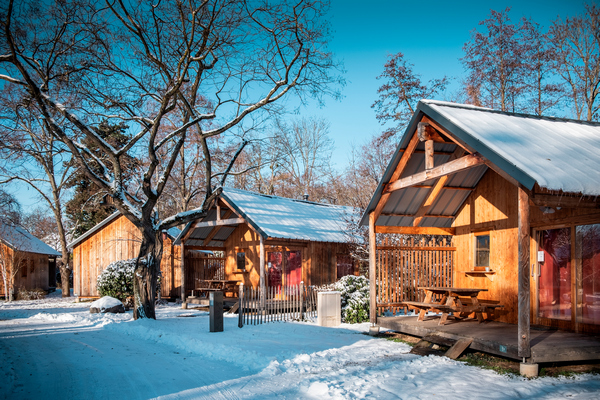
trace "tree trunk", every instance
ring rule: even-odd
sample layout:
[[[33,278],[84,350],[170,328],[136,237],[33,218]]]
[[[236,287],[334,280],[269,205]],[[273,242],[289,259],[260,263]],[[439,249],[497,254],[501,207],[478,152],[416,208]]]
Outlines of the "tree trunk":
[[[61,285],[62,297],[70,297],[70,276],[71,270],[69,267],[68,261],[66,263],[64,262],[65,256],[63,252],[63,257],[61,261],[58,265],[61,277]],[[68,259],[68,252],[66,258]]]
[[[162,256],[162,238],[160,232],[155,231],[150,223],[142,228],[142,242],[136,265],[134,277],[134,311],[133,315],[134,319],[145,318],[156,319],[155,310],[155,304],[158,274],[160,270],[160,264]]]

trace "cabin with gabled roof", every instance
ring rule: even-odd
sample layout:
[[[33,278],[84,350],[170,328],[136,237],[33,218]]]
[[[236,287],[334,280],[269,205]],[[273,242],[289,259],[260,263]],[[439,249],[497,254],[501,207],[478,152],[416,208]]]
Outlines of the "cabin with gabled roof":
[[[413,322],[385,316],[380,300],[382,291],[396,291],[403,282],[379,281],[377,288],[373,283],[382,266],[380,253],[389,250],[376,241],[376,233],[451,235],[454,255],[448,269],[452,287],[481,289],[480,300],[502,304],[502,308],[487,319],[494,319],[496,338],[472,342],[472,348],[534,362],[586,360],[600,358],[600,343],[586,336],[565,336],[567,332],[600,333],[600,169],[600,124],[573,120],[504,112],[474,106],[427,100],[421,100],[361,221],[370,228],[371,322],[409,333],[425,335],[438,330],[449,336],[474,335],[475,330],[457,316],[444,326],[437,326],[437,320]],[[539,333],[538,326],[559,330],[560,334]],[[557,350],[568,343],[571,347],[563,352]],[[423,271],[429,271],[429,265],[423,265]]]
[[[217,278],[237,281],[251,287],[295,286],[302,282],[306,285],[321,285],[334,282],[342,276],[357,273],[357,266],[351,257],[348,245],[347,226],[351,213],[355,211],[350,207],[340,206],[260,194],[239,189],[223,188],[213,207],[204,218],[188,223],[174,243],[180,244],[186,257],[183,268],[186,279],[184,283],[186,294],[196,289],[200,280],[214,278],[189,264],[188,251],[197,250],[221,252],[224,257],[224,270]]]
[[[57,251],[39,239],[35,237],[22,227],[10,224],[0,221],[0,257],[2,257],[2,264],[6,268],[7,278],[14,275],[14,280],[12,284],[16,292],[19,288],[30,289],[38,289],[49,290],[55,282],[56,266],[56,259],[62,255]],[[0,294],[4,296],[8,293],[0,275]],[[15,267],[19,270],[14,274],[10,273]]]
[[[138,228],[119,212],[115,212],[88,231],[67,245],[72,249],[73,265],[73,289],[74,295],[83,298],[92,298],[99,297],[97,286],[97,278],[109,264],[116,261],[132,259],[137,257],[141,243],[141,236]],[[180,233],[180,229],[172,228],[163,233],[163,251],[160,268],[161,272],[161,298],[175,298],[180,297],[180,269],[181,259],[179,246],[174,246],[173,241]]]

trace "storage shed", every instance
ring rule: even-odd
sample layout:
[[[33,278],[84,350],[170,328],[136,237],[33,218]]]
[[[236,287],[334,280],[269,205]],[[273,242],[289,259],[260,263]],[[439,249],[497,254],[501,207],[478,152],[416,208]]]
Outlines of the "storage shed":
[[[224,274],[220,279],[236,280],[247,286],[292,286],[303,282],[307,285],[320,285],[335,282],[339,277],[357,272],[355,264],[349,254],[347,231],[346,227],[353,209],[349,207],[317,203],[309,201],[260,194],[232,188],[224,188],[213,207],[205,218],[188,223],[175,243],[181,245],[186,253],[191,250],[207,250],[223,252],[224,258]],[[186,273],[185,289],[188,293],[196,287],[195,277]],[[183,268],[188,271],[188,256]]]
[[[86,233],[69,244],[73,255],[73,285],[74,295],[82,298],[99,296],[96,286],[97,278],[110,263],[121,260],[137,258],[141,242],[141,236],[138,229],[124,216],[119,213],[115,212]],[[180,296],[180,269],[181,259],[179,247],[173,245],[173,239],[180,234],[180,229],[172,228],[163,234],[163,252],[161,262],[161,296],[165,298],[174,298]]]
[[[27,230],[19,226],[0,222],[0,255],[3,269],[5,269],[7,275],[7,279],[14,275],[13,287],[17,290],[21,287],[27,289],[33,289],[40,288],[46,290],[50,289],[50,283],[55,282],[56,264],[56,258],[62,256],[60,253],[39,239],[30,234]],[[0,287],[2,295],[6,295],[7,291],[0,275]],[[15,274],[10,273],[16,266],[18,269]]]
[[[376,243],[376,233],[452,235],[456,255],[451,270],[452,287],[482,288],[482,299],[499,301],[504,307],[496,320],[519,326],[514,338],[518,348],[518,357],[531,358],[531,325],[543,325],[573,332],[600,333],[600,164],[600,124],[573,120],[504,112],[474,106],[427,100],[421,100],[362,219],[362,224],[370,226],[370,269],[372,278],[379,267],[376,258],[381,246]],[[371,287],[371,321],[376,323],[382,311],[378,306],[379,288]],[[596,358],[589,348],[569,357]],[[391,290],[397,290],[396,283],[387,282],[382,285]]]

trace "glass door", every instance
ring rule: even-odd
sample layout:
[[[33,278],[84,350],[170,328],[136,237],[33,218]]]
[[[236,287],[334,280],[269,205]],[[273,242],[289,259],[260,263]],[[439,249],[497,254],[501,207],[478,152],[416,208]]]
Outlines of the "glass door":
[[[583,289],[579,292],[583,295],[578,301],[578,312],[582,315],[578,316],[578,321],[587,324],[600,324],[600,224],[594,224],[590,225],[576,226],[576,260],[578,264],[578,279],[582,283],[577,286]]]
[[[545,230],[541,232],[541,249],[543,252],[543,260],[539,266],[540,270],[538,300],[538,316],[544,318],[567,320],[571,320],[572,301],[571,290],[571,228],[555,229]]]

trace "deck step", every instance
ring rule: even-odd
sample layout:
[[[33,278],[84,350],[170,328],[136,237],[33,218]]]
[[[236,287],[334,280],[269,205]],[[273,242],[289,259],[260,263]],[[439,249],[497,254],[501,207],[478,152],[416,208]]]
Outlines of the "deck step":
[[[456,360],[470,345],[473,341],[473,338],[462,338],[457,341],[456,342],[445,354],[446,357]]]

